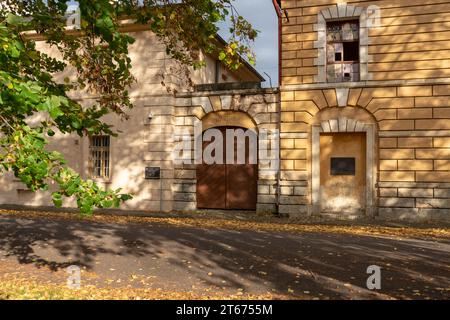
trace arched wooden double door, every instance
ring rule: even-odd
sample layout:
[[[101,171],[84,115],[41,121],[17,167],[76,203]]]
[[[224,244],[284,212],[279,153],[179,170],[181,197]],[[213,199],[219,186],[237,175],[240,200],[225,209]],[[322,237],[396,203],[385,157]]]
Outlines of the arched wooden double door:
[[[222,133],[223,141],[223,164],[206,164],[203,158],[203,164],[197,165],[197,207],[200,209],[222,209],[245,210],[255,210],[257,201],[257,180],[258,176],[257,153],[257,134],[246,129],[237,127],[215,127]],[[240,129],[254,136],[255,145],[251,146],[252,140],[247,137],[245,140],[245,164],[236,164],[235,160],[232,164],[227,164],[227,146],[229,142],[226,133],[227,129],[235,130]],[[236,161],[238,150],[242,151],[243,145],[238,143],[238,139],[236,137],[232,143],[234,144],[234,155]],[[210,143],[214,142],[213,138],[211,142],[203,140],[203,151]],[[250,154],[253,150],[254,154],[253,161]]]

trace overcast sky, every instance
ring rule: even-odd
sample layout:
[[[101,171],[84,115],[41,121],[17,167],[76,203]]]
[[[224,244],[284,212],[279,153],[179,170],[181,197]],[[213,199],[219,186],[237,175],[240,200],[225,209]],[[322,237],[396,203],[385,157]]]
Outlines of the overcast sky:
[[[268,77],[263,73],[265,72],[270,75],[272,82],[272,86],[278,86],[278,25],[277,16],[271,0],[235,0],[235,6],[239,13],[247,19],[254,27],[256,29],[260,31],[259,35],[255,43],[253,48],[257,56],[256,68],[267,80],[264,86],[266,87],[271,86]],[[226,31],[222,33],[223,37],[227,39]]]

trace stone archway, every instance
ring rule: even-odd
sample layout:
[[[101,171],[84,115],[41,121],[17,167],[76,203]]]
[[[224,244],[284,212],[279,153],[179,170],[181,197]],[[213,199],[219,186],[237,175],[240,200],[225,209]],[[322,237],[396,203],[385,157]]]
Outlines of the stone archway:
[[[365,133],[365,187],[363,192],[365,192],[364,199],[365,205],[364,214],[367,216],[374,216],[375,200],[376,167],[375,154],[375,138],[376,124],[370,121],[362,121],[345,117],[338,117],[324,120],[312,126],[312,198],[313,214],[322,214],[322,209],[321,170],[321,143],[321,135],[340,134],[345,133],[352,134]]]
[[[202,129],[205,130],[215,127],[225,127],[229,126],[234,127],[239,127],[252,130],[257,131],[257,125],[253,119],[246,113],[242,111],[226,110],[219,110],[221,111],[212,112],[207,114],[201,119],[202,123]]]
[[[211,131],[220,135],[220,140],[224,144],[218,148],[214,146],[215,159],[220,161],[212,163],[205,160],[203,153],[202,162],[196,166],[197,187],[197,208],[202,209],[256,210],[257,204],[258,174],[258,143],[257,126],[251,117],[245,112],[229,110],[222,110],[209,113],[201,119],[202,123],[202,144],[204,152],[216,142]]]
[[[201,150],[203,146],[197,144],[197,138],[201,135],[205,128],[211,128],[223,126],[229,126],[255,130],[258,140],[257,194],[256,210],[262,212],[276,212],[278,200],[279,138],[278,118],[279,102],[278,92],[273,90],[261,89],[250,92],[246,90],[234,90],[207,92],[196,92],[177,96],[174,109],[175,119],[174,134],[177,144],[185,143],[191,148],[190,152],[185,152],[180,156],[175,154],[175,159],[178,163],[174,169],[174,184],[173,188],[174,208],[178,211],[190,211],[198,209],[197,184],[197,174],[196,165],[202,163],[201,157],[197,154],[196,150]]]

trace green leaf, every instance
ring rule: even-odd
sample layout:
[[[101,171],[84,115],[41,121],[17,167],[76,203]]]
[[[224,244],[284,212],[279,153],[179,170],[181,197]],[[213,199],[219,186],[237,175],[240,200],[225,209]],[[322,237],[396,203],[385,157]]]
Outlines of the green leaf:
[[[60,109],[61,103],[61,98],[53,95],[46,101],[45,105],[51,117],[54,119],[58,118],[60,116],[64,115],[63,111]]]
[[[62,207],[62,195],[58,192],[54,192],[52,195],[53,202],[55,206],[59,208]]]
[[[77,129],[81,128],[81,124],[78,119],[74,119],[73,121],[72,119],[71,126],[76,129]]]
[[[11,25],[15,26],[19,26],[25,24],[26,22],[24,18],[13,14],[12,13],[8,13],[6,17],[6,22]]]
[[[15,46],[11,46],[10,49],[10,53],[11,57],[16,58],[20,57],[20,52]]]
[[[113,201],[111,200],[104,200],[102,203],[102,207],[107,208],[111,208],[113,205]]]

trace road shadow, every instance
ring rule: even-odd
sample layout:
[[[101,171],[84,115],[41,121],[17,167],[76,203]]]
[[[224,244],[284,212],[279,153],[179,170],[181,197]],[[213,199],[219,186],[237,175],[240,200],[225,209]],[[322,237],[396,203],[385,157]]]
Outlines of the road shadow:
[[[398,240],[385,237],[323,233],[292,233],[244,231],[171,226],[162,224],[119,224],[79,221],[36,219],[24,219],[0,217],[0,256],[39,268],[47,267],[53,271],[58,271],[70,265],[77,265],[106,277],[129,277],[134,274],[153,277],[152,285],[169,290],[186,291],[207,289],[217,293],[237,293],[261,294],[269,292],[297,297],[311,297],[341,299],[398,298],[450,298],[450,241],[429,241],[409,239]],[[376,292],[366,289],[367,268],[373,264],[382,268],[382,289]]]

